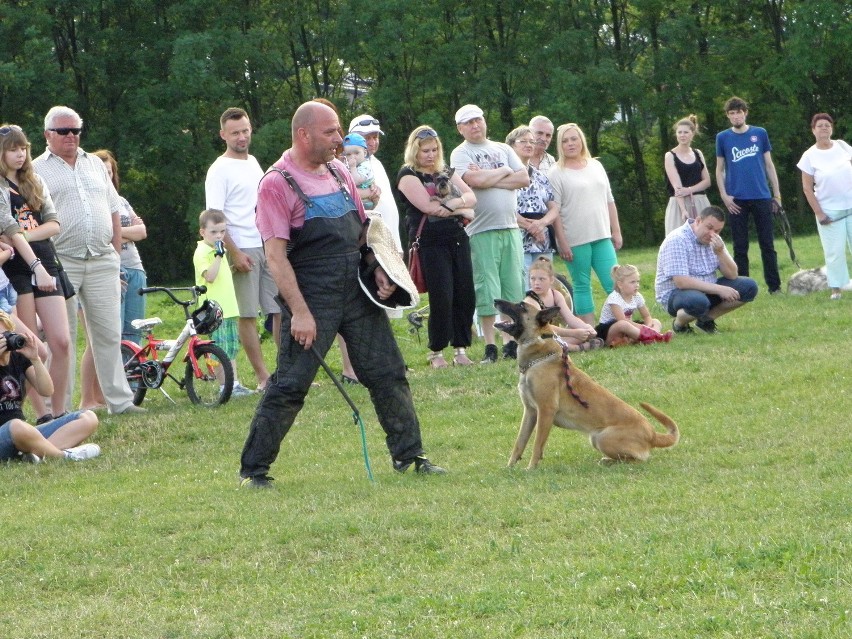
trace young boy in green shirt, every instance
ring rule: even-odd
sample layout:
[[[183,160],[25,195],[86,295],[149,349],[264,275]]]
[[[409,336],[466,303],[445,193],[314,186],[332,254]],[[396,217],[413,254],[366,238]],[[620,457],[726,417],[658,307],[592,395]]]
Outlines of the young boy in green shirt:
[[[237,319],[239,315],[230,267],[225,257],[226,250],[223,241],[226,230],[226,219],[223,212],[213,209],[209,209],[202,212],[199,217],[199,229],[202,240],[199,241],[193,257],[196,285],[203,285],[207,287],[207,293],[199,298],[199,304],[208,298],[216,301],[222,308],[223,320],[219,328],[211,334],[211,338],[223,349],[231,361],[234,373],[234,383],[231,397],[241,397],[253,394],[253,391],[245,387],[238,382],[236,357],[239,350],[239,343]]]

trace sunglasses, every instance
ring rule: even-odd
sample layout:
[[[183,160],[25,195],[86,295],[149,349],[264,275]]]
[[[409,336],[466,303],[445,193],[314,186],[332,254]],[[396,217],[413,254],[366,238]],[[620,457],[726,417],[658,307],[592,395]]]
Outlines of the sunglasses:
[[[379,121],[375,119],[366,119],[356,123],[356,126],[361,126],[380,125]]]
[[[0,128],[0,136],[5,136],[9,134],[14,131],[23,132],[20,126],[14,125],[4,126],[4,127]]]
[[[64,128],[49,128],[48,131],[54,132],[61,136],[67,136],[68,134],[72,134],[75,136],[79,136],[83,128],[78,127],[74,128]]]
[[[423,129],[415,135],[415,139],[422,140],[428,138],[438,138],[438,134],[432,129]]]

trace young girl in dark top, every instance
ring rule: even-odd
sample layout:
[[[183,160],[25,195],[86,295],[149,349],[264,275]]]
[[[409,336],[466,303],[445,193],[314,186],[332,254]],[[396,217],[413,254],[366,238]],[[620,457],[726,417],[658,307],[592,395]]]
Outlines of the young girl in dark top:
[[[66,393],[69,367],[70,335],[63,292],[57,285],[58,262],[51,237],[59,233],[60,228],[52,198],[43,180],[33,169],[29,142],[21,128],[12,124],[0,128],[5,134],[0,135],[0,187],[5,191],[10,203],[10,216],[0,214],[0,228],[16,252],[15,257],[2,265],[18,295],[17,316],[33,332],[38,332],[38,316],[51,352],[50,374],[54,387],[52,398],[52,415],[48,413],[41,398],[33,394],[30,398],[39,417],[37,424],[65,414]]]

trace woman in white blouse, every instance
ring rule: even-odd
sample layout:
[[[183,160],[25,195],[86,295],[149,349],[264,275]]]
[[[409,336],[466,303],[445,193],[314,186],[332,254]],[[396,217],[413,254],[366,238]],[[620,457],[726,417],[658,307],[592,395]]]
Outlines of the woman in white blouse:
[[[828,284],[831,289],[831,300],[841,299],[841,289],[851,284],[846,251],[852,251],[852,149],[844,140],[832,140],[833,118],[826,113],[818,113],[812,117],[811,127],[816,143],[803,154],[797,166],[801,169],[804,193],[815,215],[825,257]]]

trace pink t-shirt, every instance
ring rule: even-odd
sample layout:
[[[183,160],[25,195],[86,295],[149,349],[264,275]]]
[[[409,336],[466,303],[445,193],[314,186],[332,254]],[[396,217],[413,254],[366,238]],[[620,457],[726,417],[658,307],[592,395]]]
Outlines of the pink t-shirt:
[[[291,228],[299,229],[304,225],[305,211],[304,204],[280,173],[272,172],[261,180],[258,191],[256,214],[256,224],[264,241],[273,238],[289,240]],[[339,191],[338,182],[329,171],[322,175],[306,172],[296,166],[287,149],[274,166],[291,174],[296,182],[307,197],[325,195]],[[346,166],[336,159],[331,161],[352,196],[353,206],[357,210],[362,221],[367,219],[355,185]]]

